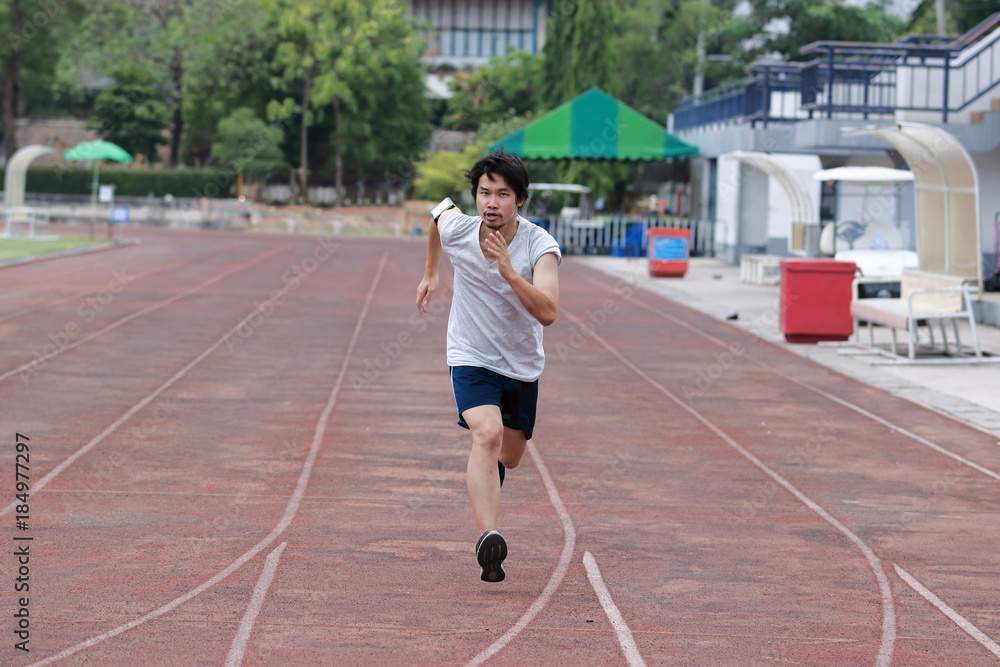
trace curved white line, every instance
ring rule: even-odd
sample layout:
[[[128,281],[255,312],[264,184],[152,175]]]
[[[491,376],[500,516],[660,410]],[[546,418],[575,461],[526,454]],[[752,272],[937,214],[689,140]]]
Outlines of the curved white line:
[[[527,448],[541,476],[550,499],[562,523],[564,532],[564,547],[558,564],[542,592],[529,608],[509,630],[492,644],[466,663],[466,667],[473,667],[481,664],[498,653],[522,631],[546,605],[561,584],[571,561],[576,539],[575,530],[571,518],[562,501],[545,465],[532,441],[528,440]]]
[[[46,355],[40,359],[46,363],[65,352],[75,348],[100,336],[130,321],[168,305],[180,299],[190,295],[279,251],[280,247],[265,252],[237,266],[222,272],[207,280],[174,296],[130,314],[112,323],[97,331],[59,348],[50,354]],[[20,372],[32,369],[39,362],[38,358],[0,375],[0,382]],[[44,365],[37,370],[33,370],[36,374],[43,369]]]
[[[632,667],[645,667],[645,663],[639,652],[631,631],[614,602],[609,591],[602,578],[595,559],[589,551],[584,553],[583,562],[586,569],[588,578],[604,610],[616,633],[628,664]]]
[[[980,472],[1000,482],[1000,474],[961,456],[908,430],[878,416],[861,407],[832,395],[825,391],[774,369],[756,359],[748,357],[750,361],[776,375],[841,405],[906,436],[913,440]],[[636,299],[629,299],[630,302],[652,313],[660,316],[723,348],[728,349],[730,345],[721,340],[681,319]],[[610,286],[589,277],[589,281],[612,291]]]
[[[311,446],[296,486],[287,504],[282,518],[270,533],[224,569],[194,589],[164,605],[134,620],[77,644],[32,665],[29,667],[41,667],[74,654],[165,614],[180,606],[221,582],[277,539],[290,525],[296,514],[309,481],[314,463],[318,455],[329,417],[335,405],[364,322],[388,256],[388,251],[382,257],[351,338],[340,370],[327,402],[316,425]]]
[[[860,538],[820,506],[769,467],[693,408],[687,404],[626,358],[595,332],[590,335],[603,347],[625,365],[664,395],[712,431],[767,475],[849,539],[862,553],[876,577],[882,601],[882,638],[876,662],[877,667],[884,667],[890,664],[896,636],[895,614],[891,590],[887,576],[877,556]],[[565,311],[572,319],[572,313]]]
[[[225,665],[229,667],[238,667],[242,664],[246,649],[256,621],[265,600],[269,588],[276,573],[280,557],[288,542],[283,542],[269,554],[254,590],[249,604],[233,640]]]
[[[939,598],[902,568],[894,564],[894,568],[899,576],[916,591],[963,630],[975,639],[996,657],[1000,658],[1000,646],[990,638]]]
[[[919,443],[928,447],[1000,482],[1000,474],[965,458],[964,457],[872,413],[862,408],[813,386],[775,371],[780,376],[800,386],[854,411],[870,419],[904,435]],[[752,360],[759,364],[758,360]]]

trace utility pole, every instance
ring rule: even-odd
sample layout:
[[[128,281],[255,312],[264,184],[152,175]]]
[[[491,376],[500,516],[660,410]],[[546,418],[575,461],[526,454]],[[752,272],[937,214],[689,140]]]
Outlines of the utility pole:
[[[699,29],[696,45],[696,68],[693,83],[693,96],[697,99],[701,97],[704,91],[704,75],[703,70],[706,59],[706,43],[705,34],[703,29]],[[702,4],[710,4],[710,0],[700,0]]]
[[[936,12],[936,29],[938,35],[946,35],[946,21],[945,19],[946,15],[945,0],[935,0]]]

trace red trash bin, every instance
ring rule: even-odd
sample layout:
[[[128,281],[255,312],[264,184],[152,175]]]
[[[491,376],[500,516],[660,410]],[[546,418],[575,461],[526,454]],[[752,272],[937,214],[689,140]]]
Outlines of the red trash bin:
[[[690,230],[686,229],[662,228],[653,228],[648,229],[649,241],[648,246],[649,272],[652,277],[682,277],[687,273],[690,250]]]
[[[850,312],[852,283],[857,269],[855,263],[826,259],[783,259],[780,263],[780,327],[787,341],[793,343],[814,343],[822,341],[847,341],[853,332],[853,319]]]

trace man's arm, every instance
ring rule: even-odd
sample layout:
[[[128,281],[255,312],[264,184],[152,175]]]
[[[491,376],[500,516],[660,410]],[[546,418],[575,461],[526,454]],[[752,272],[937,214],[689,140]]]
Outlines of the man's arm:
[[[437,225],[437,220],[429,226],[426,263],[424,275],[418,286],[416,301],[417,309],[420,314],[426,313],[426,308],[432,296],[438,285],[438,272],[442,251],[440,236]],[[446,211],[439,217],[438,221],[444,220],[451,215],[456,213],[456,209],[451,209]]]
[[[486,240],[487,247],[495,257],[500,274],[509,284],[521,303],[529,313],[544,326],[550,326],[557,318],[559,296],[558,275],[558,259],[555,253],[546,253],[536,261],[533,271],[532,283],[526,280],[512,267],[507,247],[502,235],[498,232],[493,232]]]

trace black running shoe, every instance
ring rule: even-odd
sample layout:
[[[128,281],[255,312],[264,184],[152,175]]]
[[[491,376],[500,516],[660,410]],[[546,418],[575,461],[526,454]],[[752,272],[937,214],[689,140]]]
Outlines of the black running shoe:
[[[481,580],[489,582],[501,582],[506,576],[501,564],[507,555],[507,546],[505,540],[498,531],[492,530],[484,533],[479,539],[476,546],[477,560],[482,569]]]
[[[499,461],[497,461],[500,483],[500,487],[502,488],[504,482],[505,474],[505,466]]]

